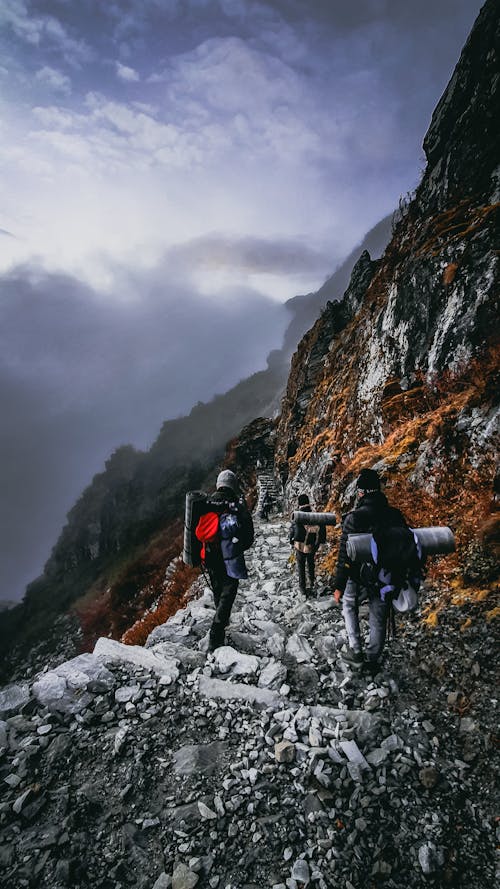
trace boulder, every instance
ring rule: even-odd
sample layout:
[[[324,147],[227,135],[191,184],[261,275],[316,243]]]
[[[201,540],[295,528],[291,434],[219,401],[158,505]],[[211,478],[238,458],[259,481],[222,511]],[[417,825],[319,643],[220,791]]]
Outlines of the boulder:
[[[92,682],[99,682],[103,689],[110,689],[115,681],[112,673],[95,657],[91,654],[83,654],[61,664],[52,670],[39,676],[33,685],[33,693],[39,703],[50,710],[75,714],[86,708],[93,698],[93,693],[87,689]]]
[[[225,680],[216,679],[204,676],[200,676],[199,681],[198,690],[202,696],[213,699],[232,700],[244,700],[257,706],[279,709],[284,706],[284,700],[274,691],[240,683],[235,683]]]
[[[140,646],[130,646],[102,636],[97,640],[94,650],[94,656],[104,663],[115,662],[137,666],[152,671],[160,676],[169,678],[172,683],[179,678],[178,660],[164,656],[151,649],[146,649]]]
[[[258,672],[259,668],[259,660],[256,656],[243,653],[238,651],[230,646],[224,645],[215,650],[214,655],[214,660],[217,670],[222,673],[229,673],[235,676],[249,676]]]

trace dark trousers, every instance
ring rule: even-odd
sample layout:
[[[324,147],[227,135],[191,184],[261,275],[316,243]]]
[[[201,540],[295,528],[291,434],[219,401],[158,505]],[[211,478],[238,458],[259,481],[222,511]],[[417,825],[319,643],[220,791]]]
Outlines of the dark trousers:
[[[295,554],[298,572],[299,584],[299,588],[305,595],[306,587],[306,565],[309,578],[309,587],[313,586],[315,578],[315,552],[303,553],[296,549]]]
[[[238,589],[238,580],[230,577],[227,574],[222,556],[212,558],[207,566],[213,591],[216,612],[211,626],[209,643],[211,648],[218,647],[224,643],[225,628],[229,622],[231,611]]]

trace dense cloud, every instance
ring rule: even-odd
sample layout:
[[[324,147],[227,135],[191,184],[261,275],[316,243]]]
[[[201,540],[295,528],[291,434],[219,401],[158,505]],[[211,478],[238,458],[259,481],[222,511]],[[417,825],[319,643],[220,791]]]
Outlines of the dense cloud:
[[[0,434],[0,483],[2,498],[0,589],[2,598],[19,598],[25,584],[39,572],[60,529],[65,513],[114,447],[127,441],[144,448],[152,442],[164,419],[187,412],[194,403],[228,389],[241,378],[265,366],[266,354],[280,342],[286,320],[285,308],[254,291],[232,290],[215,299],[187,289],[179,268],[169,257],[162,265],[143,275],[121,272],[129,290],[112,300],[69,276],[46,272],[32,265],[15,269],[0,279],[0,395],[2,407],[2,430]]]

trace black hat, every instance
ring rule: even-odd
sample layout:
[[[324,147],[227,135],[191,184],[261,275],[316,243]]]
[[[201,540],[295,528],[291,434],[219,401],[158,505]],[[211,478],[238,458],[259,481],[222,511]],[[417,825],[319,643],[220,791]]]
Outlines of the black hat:
[[[301,506],[310,505],[310,503],[309,498],[307,494],[300,494],[298,498],[298,505]]]
[[[377,472],[371,469],[362,469],[356,484],[357,489],[359,489],[365,492],[371,492],[380,491],[381,488],[380,479]]]

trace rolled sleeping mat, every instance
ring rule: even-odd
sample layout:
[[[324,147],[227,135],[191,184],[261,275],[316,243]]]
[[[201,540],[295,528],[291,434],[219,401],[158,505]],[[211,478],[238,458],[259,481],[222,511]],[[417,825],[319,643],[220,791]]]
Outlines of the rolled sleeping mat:
[[[293,521],[299,524],[318,525],[333,526],[337,524],[336,515],[332,513],[310,512],[298,510],[294,512],[292,516]]]
[[[185,564],[194,567],[201,565],[200,544],[196,537],[195,532],[199,519],[206,510],[207,495],[200,491],[194,491],[186,493],[185,508],[184,533],[183,549],[182,558]]]
[[[412,529],[417,536],[421,547],[423,557],[448,554],[455,551],[455,541],[453,533],[450,528],[443,526]],[[371,547],[372,536],[370,533],[349,535],[347,542],[347,553],[350,560],[356,563],[373,561]]]

